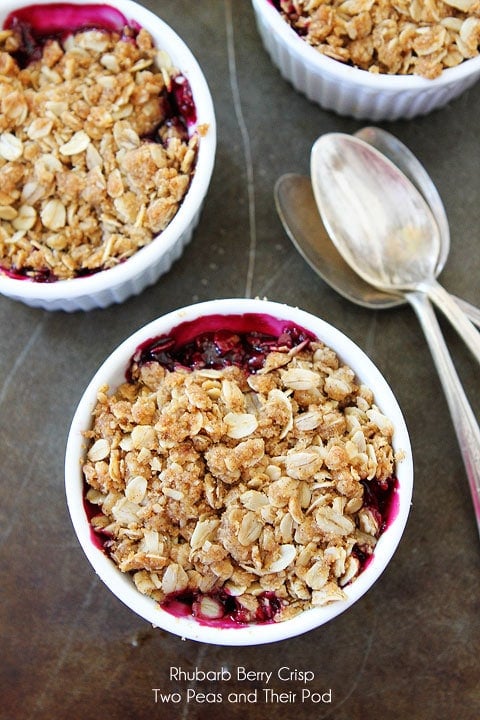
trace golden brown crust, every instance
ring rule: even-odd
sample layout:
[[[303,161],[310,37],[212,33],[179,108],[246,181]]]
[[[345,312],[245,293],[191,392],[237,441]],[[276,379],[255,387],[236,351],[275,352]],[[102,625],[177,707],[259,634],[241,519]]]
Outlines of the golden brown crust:
[[[173,592],[214,592],[222,589],[234,595],[246,612],[256,607],[260,593],[272,590],[285,606],[275,619],[279,621],[311,606],[331,602],[344,596],[342,587],[357,575],[360,565],[352,550],[357,544],[371,552],[379,535],[378,519],[363,502],[363,480],[391,478],[394,472],[393,425],[373,403],[373,396],[323,343],[312,343],[306,348],[269,359],[258,374],[246,376],[237,368],[168,372],[154,362],[141,367],[137,378],[109,394],[104,387],[99,391],[83,473],[90,488],[86,498],[100,509],[92,524],[111,536],[110,553],[122,571],[132,571],[139,590],[160,601]],[[306,392],[315,388],[315,402],[303,403]]]
[[[476,0],[428,0],[424,3],[417,0],[304,0],[280,0],[280,7],[283,15],[307,42],[324,54],[335,59],[374,73],[399,74],[416,74],[431,79],[439,76],[443,69],[457,65],[465,60],[478,55],[480,38],[480,3]]]
[[[47,42],[41,59],[20,70],[12,56],[18,42],[15,32],[0,32],[0,264],[3,268],[33,276],[46,271],[57,279],[66,279],[115,266],[147,244],[166,227],[176,213],[188,188],[194,170],[198,141],[197,132],[188,140],[166,121],[164,94],[177,72],[164,52],[155,48],[148,32],[141,29],[134,42],[109,33],[91,30],[72,35],[62,48],[57,41]],[[159,128],[164,144],[145,139]]]

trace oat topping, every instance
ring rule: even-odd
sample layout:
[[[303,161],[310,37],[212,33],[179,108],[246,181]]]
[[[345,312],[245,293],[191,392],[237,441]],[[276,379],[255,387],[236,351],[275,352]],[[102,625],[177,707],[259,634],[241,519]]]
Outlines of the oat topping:
[[[343,588],[361,572],[365,558],[371,554],[387,520],[377,495],[393,493],[395,466],[392,423],[375,404],[373,395],[331,349],[318,341],[304,342],[289,349],[270,351],[261,370],[248,374],[243,367],[166,369],[157,361],[134,367],[131,378],[112,392],[105,386],[99,390],[91,429],[86,432],[88,447],[83,468],[92,526],[101,537],[104,549],[123,572],[132,573],[137,589],[163,604],[176,597],[189,595],[195,599],[193,613],[203,618],[218,619],[225,613],[225,598],[236,604],[236,617],[248,622],[261,618],[283,621],[310,607],[321,606],[346,597]]]
[[[305,41],[329,57],[375,73],[398,74],[416,74],[431,79],[438,77],[443,69],[455,66],[479,54],[480,32],[480,1],[473,0],[277,0],[276,4],[284,17]]]
[[[190,136],[172,105],[174,89],[187,90],[187,82],[173,66],[165,52],[155,47],[149,33],[144,29],[133,31],[126,26],[122,34],[103,30],[88,30],[69,35],[65,41],[51,40],[44,45],[42,57],[21,67],[15,58],[21,55],[21,33],[13,29],[0,31],[0,268],[11,274],[42,280],[68,279],[109,268],[123,261],[162,232],[176,213],[188,188],[194,169],[198,144],[198,133]]]

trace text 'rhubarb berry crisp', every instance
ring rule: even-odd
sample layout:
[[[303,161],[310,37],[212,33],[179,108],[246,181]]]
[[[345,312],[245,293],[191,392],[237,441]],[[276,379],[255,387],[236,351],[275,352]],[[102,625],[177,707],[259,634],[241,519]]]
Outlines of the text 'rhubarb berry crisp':
[[[126,20],[116,9],[103,5],[50,4],[26,7],[9,15],[0,34],[0,270],[9,276],[45,282],[81,277],[119,265],[161,233],[175,215],[189,187],[195,168],[201,127],[195,127],[195,108],[189,83],[161,47],[156,47],[148,30]]]
[[[273,326],[259,314],[209,317],[180,324],[167,335],[150,339],[137,349],[128,368],[125,382],[116,388],[99,388],[84,460],[85,502],[94,540],[123,572],[130,573],[139,591],[155,599],[169,613],[195,616],[199,622],[223,626],[286,620],[311,607],[318,607],[346,598],[343,588],[354,580],[367,565],[380,535],[396,515],[396,480],[392,422],[377,408],[373,394],[332,350],[309,332],[288,321],[277,321],[275,334],[264,330]]]

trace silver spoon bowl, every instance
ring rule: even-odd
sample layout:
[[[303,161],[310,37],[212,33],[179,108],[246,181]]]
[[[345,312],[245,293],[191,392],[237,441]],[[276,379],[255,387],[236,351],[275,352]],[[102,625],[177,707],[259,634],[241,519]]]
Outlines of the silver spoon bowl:
[[[406,303],[406,298],[379,290],[366,282],[347,264],[329,237],[318,211],[310,180],[308,177],[291,173],[281,176],[275,184],[274,194],[277,212],[290,239],[298,251],[316,273],[341,296],[357,304],[370,309],[388,309]]]
[[[408,303],[404,296],[387,293],[372,286],[355,273],[342,257],[331,240],[320,217],[309,177],[297,174],[289,173],[283,175],[277,180],[274,190],[274,197],[277,211],[287,235],[297,250],[315,272],[340,295],[348,300],[366,308],[376,310],[389,309]],[[480,309],[453,295],[456,302],[474,323],[480,327]]]
[[[311,176],[315,198],[326,228],[337,249],[354,271],[370,284],[385,291],[404,295],[407,300],[410,292],[424,293],[432,299],[457,330],[480,363],[480,335],[452,298],[435,279],[441,251],[439,228],[425,199],[405,174],[384,155],[359,138],[340,133],[329,133],[320,137],[313,146],[311,157]]]

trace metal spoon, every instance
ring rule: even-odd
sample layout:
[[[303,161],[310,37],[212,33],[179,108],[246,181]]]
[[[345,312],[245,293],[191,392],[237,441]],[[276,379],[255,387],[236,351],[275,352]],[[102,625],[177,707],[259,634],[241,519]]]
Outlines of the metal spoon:
[[[322,135],[313,146],[311,157],[311,174],[315,198],[329,235],[348,264],[367,282],[388,292],[403,293],[408,301],[410,292],[425,293],[437,304],[457,330],[480,363],[480,335],[469,320],[434,277],[440,254],[440,239],[438,227],[426,201],[409,179],[383,154],[359,138],[340,133]]]
[[[340,254],[328,235],[318,211],[310,179],[306,176],[290,173],[282,176],[277,180],[274,190],[274,195],[277,211],[287,234],[298,251],[316,273],[339,294],[348,300],[366,308],[375,310],[388,309],[408,303],[404,297],[391,294],[375,288],[367,283],[351,269]],[[453,295],[454,299],[475,324],[480,327],[480,309]]]
[[[459,444],[467,475],[479,534],[480,534],[480,431],[474,414],[466,396],[445,342],[439,324],[428,297],[423,289],[416,289],[408,291],[404,290],[406,299],[412,306],[419,320],[427,341],[442,384]],[[338,272],[337,281],[341,277]],[[350,282],[347,276],[346,283]]]

